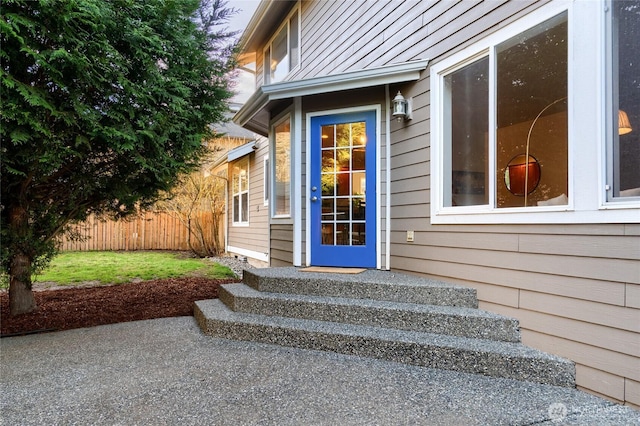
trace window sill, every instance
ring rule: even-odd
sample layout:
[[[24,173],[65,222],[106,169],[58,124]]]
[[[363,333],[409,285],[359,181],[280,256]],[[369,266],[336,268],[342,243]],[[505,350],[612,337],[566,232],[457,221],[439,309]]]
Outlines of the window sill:
[[[597,210],[577,210],[570,206],[559,206],[547,207],[541,206],[526,208],[512,208],[489,211],[489,210],[447,208],[440,211],[432,211],[431,224],[565,224],[580,223],[584,224],[593,223],[640,223],[640,203],[636,201],[617,205],[608,204]]]
[[[290,216],[272,216],[271,219],[271,223],[274,224],[293,224],[293,218]]]
[[[615,210],[632,209],[636,209],[640,208],[640,200],[636,197],[631,200],[626,200],[621,198],[614,201],[608,201],[599,208],[602,210]],[[637,218],[636,222],[640,222],[640,218]]]

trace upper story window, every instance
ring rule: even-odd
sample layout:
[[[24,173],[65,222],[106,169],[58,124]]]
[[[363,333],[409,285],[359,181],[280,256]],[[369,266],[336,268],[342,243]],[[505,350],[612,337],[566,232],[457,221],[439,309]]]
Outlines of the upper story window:
[[[247,157],[233,165],[232,174],[233,223],[235,225],[248,225],[249,221],[249,168],[248,170],[249,164]]]
[[[300,64],[300,10],[297,6],[289,15],[274,37],[267,45],[264,51],[264,80],[265,84],[275,83],[281,81],[293,70]]]
[[[607,179],[607,201],[625,201],[632,197],[640,197],[640,41],[640,1],[616,0],[611,3],[611,21],[608,47],[610,51],[609,61],[611,65],[609,83],[610,81],[611,104],[610,111],[611,123],[607,132],[611,142],[608,146]]]

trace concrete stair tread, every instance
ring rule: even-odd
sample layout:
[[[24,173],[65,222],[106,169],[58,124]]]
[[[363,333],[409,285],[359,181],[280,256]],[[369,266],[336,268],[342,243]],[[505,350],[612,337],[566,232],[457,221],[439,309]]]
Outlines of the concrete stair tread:
[[[487,339],[467,338],[463,337],[369,326],[343,323],[257,314],[233,311],[217,299],[195,302],[205,314],[209,314],[223,320],[274,325],[299,329],[312,329],[320,331],[341,334],[350,334],[392,340],[431,344],[461,348],[470,348],[477,350],[481,348],[490,349],[505,355],[530,356],[546,355],[554,359],[554,356],[545,353],[515,342],[498,342]]]
[[[303,272],[300,268],[288,267],[278,267],[246,270],[243,277],[243,282],[256,290],[263,292],[312,295],[316,296],[341,297],[360,299],[371,299],[410,303],[455,306],[462,306],[477,308],[476,290],[422,277],[413,276],[387,271],[369,270],[356,274],[344,274],[309,272]]]
[[[368,356],[436,368],[442,368],[463,371],[498,377],[505,377],[564,386],[574,386],[574,368],[572,363],[561,358],[515,343],[383,328],[378,327],[235,312],[216,299],[196,302],[196,317],[204,332],[218,337],[243,340],[251,340],[311,349],[328,350],[361,356]],[[394,350],[400,352],[396,359],[392,359]]]
[[[364,284],[387,284],[391,283],[398,286],[418,286],[438,288],[447,288],[465,290],[469,290],[467,287],[459,286],[449,283],[424,277],[404,274],[396,272],[376,270],[369,269],[357,274],[343,274],[316,272],[303,272],[301,268],[287,267],[273,267],[247,270],[252,274],[259,277],[280,279],[291,278],[308,280],[313,281],[319,280],[323,281],[344,282],[356,282]]]
[[[356,299],[341,297],[321,296],[294,294],[263,292],[257,290],[242,283],[235,283],[233,284],[224,284],[223,287],[236,297],[249,298],[256,298],[275,299],[284,301],[305,302],[324,305],[328,304],[335,305],[370,307],[393,310],[401,310],[422,313],[436,313],[454,315],[460,315],[493,319],[511,319],[502,315],[493,313],[475,308],[460,306],[430,305],[382,300],[368,299]]]
[[[519,325],[516,320],[492,313],[468,307],[429,305],[375,300],[263,292],[258,291],[244,284],[229,284],[221,286],[219,298],[234,311],[266,315],[270,315],[367,325],[405,330],[420,331],[442,334],[516,342],[520,341]]]

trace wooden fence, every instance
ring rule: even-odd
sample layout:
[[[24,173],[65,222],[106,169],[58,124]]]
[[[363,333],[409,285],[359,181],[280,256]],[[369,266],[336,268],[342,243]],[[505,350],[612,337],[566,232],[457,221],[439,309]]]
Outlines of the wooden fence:
[[[136,218],[118,221],[105,221],[92,216],[85,222],[75,225],[75,230],[82,238],[78,241],[73,241],[63,236],[61,250],[66,251],[110,251],[123,250],[127,251],[142,250],[178,250],[189,251],[189,229],[176,217],[167,213],[153,212],[145,212]],[[211,235],[213,231],[213,216],[211,212],[201,212],[198,218],[203,226],[205,234]],[[200,247],[196,237],[191,234],[191,240],[195,247]],[[224,227],[220,226],[221,234]],[[222,241],[223,235],[219,235]]]

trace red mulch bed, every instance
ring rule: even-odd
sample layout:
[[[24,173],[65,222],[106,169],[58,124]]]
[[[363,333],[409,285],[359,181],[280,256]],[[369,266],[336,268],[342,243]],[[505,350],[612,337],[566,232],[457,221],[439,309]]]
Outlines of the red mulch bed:
[[[204,278],[180,278],[147,281],[117,285],[81,288],[71,288],[38,290],[34,291],[37,308],[34,312],[13,317],[9,313],[8,291],[0,291],[0,335],[6,336],[48,331],[55,331],[131,321],[168,317],[193,315],[193,305],[195,301],[216,298],[218,294],[218,285],[236,280],[216,280]]]

